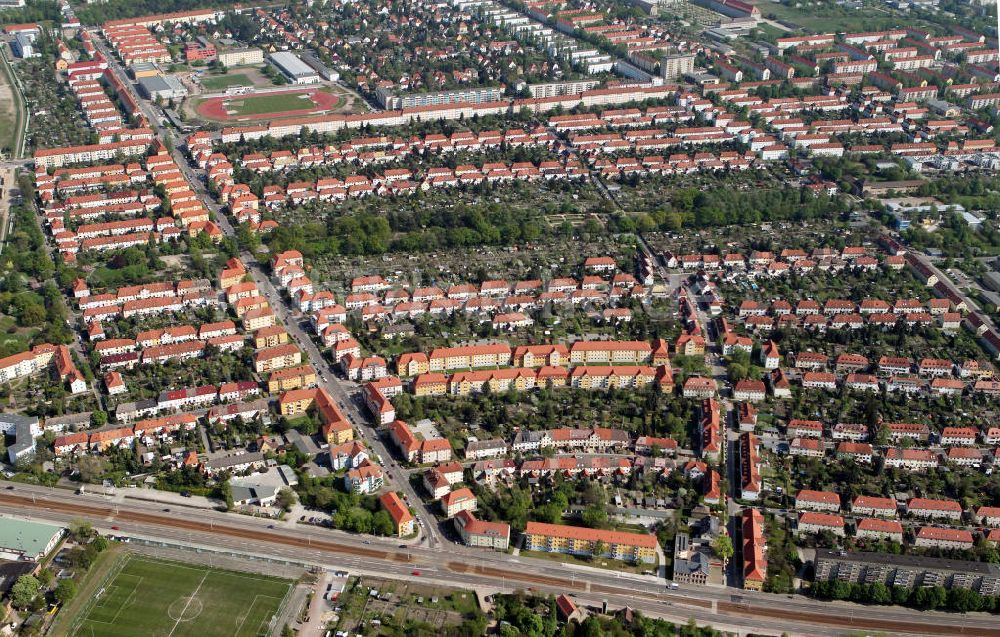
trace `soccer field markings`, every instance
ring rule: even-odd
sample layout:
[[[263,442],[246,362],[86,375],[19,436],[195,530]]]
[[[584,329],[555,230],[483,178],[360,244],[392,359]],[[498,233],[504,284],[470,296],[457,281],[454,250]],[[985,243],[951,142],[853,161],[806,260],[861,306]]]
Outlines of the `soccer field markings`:
[[[246,612],[239,616],[234,633],[234,635],[239,635],[247,619],[252,615],[254,606],[260,599],[276,600],[280,603],[283,598],[274,597],[269,595],[257,594],[247,608]],[[262,618],[258,625],[254,635],[262,635],[261,629],[265,624],[270,622],[270,618]]]
[[[211,571],[211,569],[207,569],[204,574],[193,593],[189,596],[185,605],[180,614],[180,619],[177,620],[166,637],[171,637],[179,624],[180,624],[192,600],[196,598],[199,590]]]
[[[119,617],[124,610],[135,601],[137,588],[141,585],[144,577],[120,573],[116,576],[116,580],[124,575],[137,578],[136,585],[131,588],[128,594],[125,598],[119,605],[111,621],[104,621],[91,618],[89,612],[86,621],[93,624],[98,624],[113,625],[117,623]],[[102,597],[101,603],[91,608],[103,608],[107,605],[103,601],[113,599],[115,592],[127,590],[118,585],[112,584],[105,588],[106,592]],[[90,631],[93,632],[93,626]]]
[[[139,590],[147,577],[126,572],[133,562],[140,567],[144,564],[165,564],[174,569],[181,569],[202,575],[196,588],[190,595],[178,597],[176,601],[185,600],[185,605],[176,614],[167,609],[167,619],[174,621],[168,633],[157,632],[157,636],[172,637],[180,623],[187,623],[200,619],[206,603],[196,596],[210,576],[216,576],[217,580],[225,580],[281,584],[285,590],[285,596],[275,596],[262,593],[256,594],[244,614],[240,615],[233,635],[239,634],[247,620],[253,613],[254,606],[265,600],[275,600],[279,605],[272,614],[262,619],[252,637],[258,637],[271,620],[271,615],[280,611],[281,603],[292,589],[293,585],[278,578],[215,568],[211,566],[192,566],[153,557],[135,557],[129,554],[113,572],[105,585],[88,605],[77,625],[69,635],[73,637],[96,637],[95,625],[112,626],[116,625],[123,611],[137,604],[140,599]],[[120,602],[113,618],[109,621],[96,620],[91,615],[95,608],[107,609],[110,604],[117,603],[115,598],[126,591],[128,595]],[[199,612],[189,617],[194,603],[201,605]],[[123,586],[121,582],[128,582],[129,586]]]

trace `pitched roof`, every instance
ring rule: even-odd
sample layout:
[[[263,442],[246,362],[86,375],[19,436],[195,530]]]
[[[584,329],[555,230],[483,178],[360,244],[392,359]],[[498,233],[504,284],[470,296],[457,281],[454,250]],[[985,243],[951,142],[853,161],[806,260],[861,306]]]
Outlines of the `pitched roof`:
[[[594,542],[601,541],[611,544],[631,545],[646,548],[655,548],[657,544],[656,535],[602,530],[562,525],[533,522],[528,522],[525,531],[525,535],[537,535],[557,537]]]

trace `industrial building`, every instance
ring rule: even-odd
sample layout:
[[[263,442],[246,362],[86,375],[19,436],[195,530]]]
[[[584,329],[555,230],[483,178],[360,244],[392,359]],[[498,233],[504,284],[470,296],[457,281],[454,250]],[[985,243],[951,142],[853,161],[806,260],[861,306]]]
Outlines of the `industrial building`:
[[[307,64],[294,54],[289,52],[278,52],[270,55],[269,60],[288,80],[290,83],[300,85],[307,84],[318,83],[320,79],[317,71]]]

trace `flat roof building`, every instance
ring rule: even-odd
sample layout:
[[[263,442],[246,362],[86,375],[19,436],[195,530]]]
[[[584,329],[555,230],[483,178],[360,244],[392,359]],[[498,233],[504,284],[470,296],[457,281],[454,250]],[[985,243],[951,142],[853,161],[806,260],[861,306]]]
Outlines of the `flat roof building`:
[[[129,67],[129,71],[135,79],[157,76],[160,72],[159,68],[154,62],[146,62],[136,62]]]
[[[188,91],[178,79],[173,76],[156,75],[148,77],[139,77],[138,82],[141,93],[148,99],[154,100],[157,98],[161,98],[165,100],[185,98],[188,94]]]
[[[900,586],[906,588],[935,586],[968,588],[986,596],[997,596],[1000,592],[1000,567],[993,564],[963,560],[944,559],[913,555],[897,555],[882,553],[843,552],[817,548],[815,562],[815,578],[818,582],[835,580],[868,584],[880,582],[889,586]]]
[[[57,526],[17,519],[5,518],[0,526],[0,559],[18,561],[38,561],[54,549],[62,537],[64,529]]]
[[[14,465],[18,460],[29,457],[35,452],[35,438],[43,434],[37,417],[3,413],[0,417],[0,434],[14,437],[14,441],[7,449],[8,461]]]
[[[304,62],[295,54],[288,52],[276,52],[269,56],[270,62],[293,84],[309,84],[319,82],[319,76],[316,70]]]

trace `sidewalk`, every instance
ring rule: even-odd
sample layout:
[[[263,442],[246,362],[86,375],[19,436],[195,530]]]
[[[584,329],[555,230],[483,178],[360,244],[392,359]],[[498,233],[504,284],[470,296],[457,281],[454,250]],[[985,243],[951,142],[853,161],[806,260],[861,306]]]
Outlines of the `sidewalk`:
[[[158,503],[182,507],[204,509],[215,509],[226,506],[224,502],[203,496],[193,495],[186,497],[174,492],[143,488],[122,488],[106,489],[100,486],[88,485],[88,490],[79,497],[89,499],[98,498],[106,501],[122,503],[126,500],[133,500]]]

